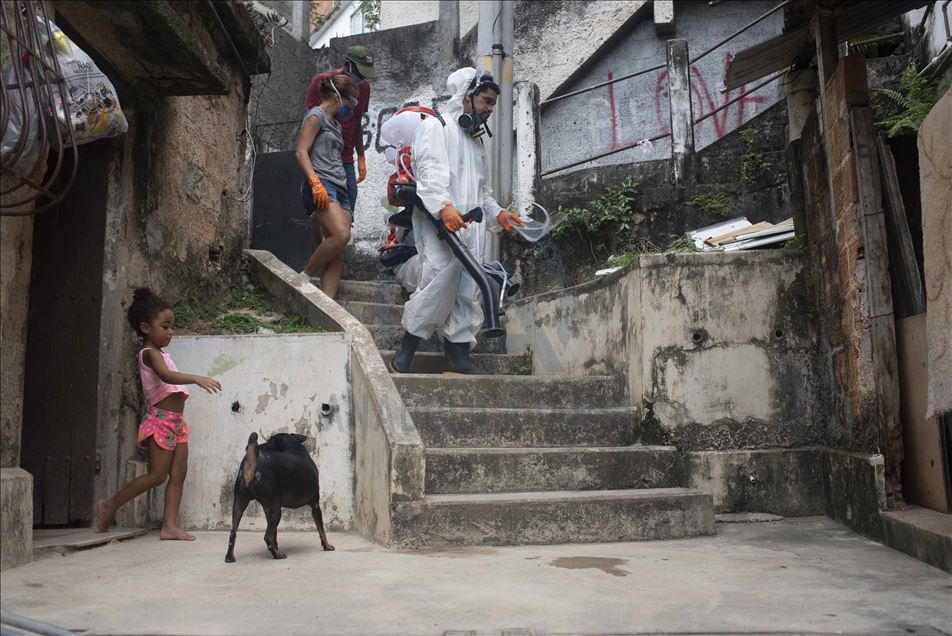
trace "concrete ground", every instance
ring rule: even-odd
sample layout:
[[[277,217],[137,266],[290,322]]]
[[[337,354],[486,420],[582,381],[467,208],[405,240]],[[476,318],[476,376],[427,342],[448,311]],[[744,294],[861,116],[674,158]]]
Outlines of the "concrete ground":
[[[762,523],[717,525],[718,536],[686,540],[587,545],[531,546],[406,553],[388,551],[351,534],[330,533],[336,552],[321,552],[316,532],[278,533],[288,560],[272,561],[259,533],[239,533],[235,564],[224,564],[227,532],[199,532],[197,542],[159,542],[157,533],[63,556],[54,556],[2,573],[2,609],[87,634],[419,634],[688,633],[773,634],[935,634],[952,632],[952,575],[859,536],[823,516]]]

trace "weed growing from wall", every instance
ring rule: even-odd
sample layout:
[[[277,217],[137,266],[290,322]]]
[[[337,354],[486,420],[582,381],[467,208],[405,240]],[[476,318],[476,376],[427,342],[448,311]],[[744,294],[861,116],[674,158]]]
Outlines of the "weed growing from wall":
[[[669,242],[664,246],[659,246],[645,239],[640,240],[635,248],[619,256],[614,256],[609,259],[607,263],[609,267],[622,267],[637,261],[640,256],[648,254],[677,253],[685,253],[700,252],[693,240],[685,236],[679,236],[673,235],[669,237]]]
[[[728,199],[726,193],[722,192],[714,192],[712,193],[698,194],[688,201],[690,205],[702,211],[720,216],[727,216],[730,211],[728,205]]]
[[[254,333],[261,329],[266,329],[276,333],[296,333],[319,332],[323,329],[309,325],[305,319],[299,316],[282,314],[276,311],[267,297],[256,291],[237,291],[223,301],[213,301],[192,305],[181,305],[174,308],[176,318],[175,327],[189,333],[216,334],[245,334]]]
[[[754,147],[754,138],[759,131],[755,128],[748,128],[739,133],[745,144],[745,152],[742,158],[741,173],[741,179],[747,183],[752,183],[761,176],[770,173],[770,165]]]
[[[612,243],[629,238],[633,227],[633,221],[631,207],[638,184],[630,178],[618,186],[608,188],[587,207],[565,208],[559,207],[556,213],[565,215],[565,220],[552,230],[552,236],[565,237],[574,233],[587,242],[594,261],[598,264],[598,259],[595,255],[593,243],[605,241]]]

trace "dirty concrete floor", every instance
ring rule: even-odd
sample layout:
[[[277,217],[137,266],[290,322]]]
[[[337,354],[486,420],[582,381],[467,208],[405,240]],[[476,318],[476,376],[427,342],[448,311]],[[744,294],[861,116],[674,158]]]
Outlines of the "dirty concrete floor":
[[[193,543],[160,542],[155,534],[63,556],[53,556],[2,574],[2,606],[5,610],[89,634],[440,634],[457,629],[481,634],[518,633],[765,633],[934,634],[952,631],[952,576],[855,534],[825,517],[816,517],[755,524],[717,524],[718,536],[687,540],[610,544],[471,548],[452,551],[402,553],[387,551],[352,534],[331,533],[336,552],[321,552],[316,533],[278,533],[288,560],[272,561],[258,532],[238,535],[235,564],[224,564],[226,532],[199,532]]]

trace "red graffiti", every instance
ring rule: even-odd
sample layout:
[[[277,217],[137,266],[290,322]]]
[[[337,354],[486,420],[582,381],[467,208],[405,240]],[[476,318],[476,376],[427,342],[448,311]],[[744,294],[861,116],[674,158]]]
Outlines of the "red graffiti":
[[[711,93],[699,69],[695,66],[690,67],[693,118],[696,120],[714,111],[746,91],[746,84],[737,89],[732,89],[723,93]],[[745,123],[746,104],[766,104],[770,99],[761,95],[745,95],[732,105],[714,114],[706,120],[695,126],[695,135],[699,134],[705,124],[711,122],[714,127],[715,138],[720,139],[729,132]],[[668,97],[667,82],[668,70],[662,70],[658,75],[655,92],[656,115],[662,132],[668,132],[670,128],[669,110],[665,107],[664,98]],[[725,73],[733,58],[732,53],[725,56],[724,65]],[[732,111],[734,115],[734,125],[730,126],[729,121]],[[721,95],[720,104],[717,103],[717,94]]]

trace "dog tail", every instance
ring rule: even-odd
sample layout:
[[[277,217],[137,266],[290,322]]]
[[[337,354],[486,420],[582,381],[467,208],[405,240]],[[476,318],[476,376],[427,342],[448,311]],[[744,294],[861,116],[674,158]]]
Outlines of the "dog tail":
[[[256,467],[257,448],[258,434],[253,432],[249,437],[246,449],[246,455],[243,467],[242,477],[246,487],[249,486],[254,476]]]

